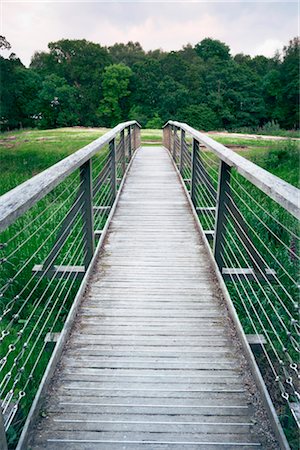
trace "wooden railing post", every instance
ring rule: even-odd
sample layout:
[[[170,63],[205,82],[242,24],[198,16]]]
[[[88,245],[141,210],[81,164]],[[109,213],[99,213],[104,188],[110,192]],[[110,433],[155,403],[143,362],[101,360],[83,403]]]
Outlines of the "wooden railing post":
[[[133,150],[135,151],[137,147],[136,144],[136,125],[134,125],[133,128]]]
[[[83,220],[83,227],[86,233],[84,238],[85,244],[85,248],[86,252],[84,264],[86,270],[93,256],[95,248],[94,231],[93,206],[93,198],[92,175],[92,160],[90,159],[80,167],[80,176],[82,184],[83,196],[83,210],[82,214]]]
[[[168,149],[171,153],[172,134],[172,126],[170,125],[168,125]]]
[[[184,147],[185,141],[185,132],[182,128],[181,130],[181,134],[180,149],[180,153],[179,170],[182,175],[183,167],[183,157],[184,151],[185,145]]]
[[[196,170],[197,156],[199,148],[199,142],[195,139],[193,139],[192,151],[191,166],[191,188],[190,193],[191,199],[195,206],[196,208],[196,200],[195,196],[196,188]]]
[[[136,124],[137,138],[138,136],[137,143],[137,147],[140,147],[141,145],[141,130],[139,126],[137,125]]]
[[[114,200],[115,200],[117,191],[116,178],[116,153],[115,138],[110,141],[109,145],[111,160],[111,183],[112,199],[111,203],[113,204]]]
[[[132,149],[131,134],[131,128],[129,125],[128,130],[128,150],[129,160],[131,160],[132,154]]]
[[[214,239],[214,247],[213,251],[216,262],[220,270],[222,270],[223,262],[221,254],[222,249],[222,245],[224,245],[224,236],[226,228],[226,224],[228,219],[228,214],[226,214],[226,206],[229,202],[229,196],[227,195],[230,191],[230,175],[231,167],[223,161],[221,159],[220,164],[218,186],[216,217]]]
[[[3,417],[1,405],[0,406],[0,449],[2,450],[6,450],[8,449],[6,435],[4,426],[4,422]]]
[[[122,176],[124,176],[126,169],[126,161],[125,144],[125,134],[123,129],[120,133],[120,142],[121,146],[122,170]]]
[[[173,158],[176,164],[176,142],[177,132],[177,128],[175,125],[174,129],[173,138]]]

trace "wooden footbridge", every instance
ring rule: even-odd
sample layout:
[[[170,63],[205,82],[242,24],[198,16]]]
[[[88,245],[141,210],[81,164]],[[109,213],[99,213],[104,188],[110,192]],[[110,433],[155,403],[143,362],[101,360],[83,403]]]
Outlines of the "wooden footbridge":
[[[164,146],[140,147],[140,126],[135,122],[127,122],[118,126],[91,144],[0,198],[1,262],[3,268],[1,306],[1,394],[2,412],[0,425],[1,449],[149,449],[288,449],[289,445],[277,415],[289,411],[289,426],[296,426],[298,418],[297,352],[299,331],[297,294],[293,283],[298,259],[297,221],[299,217],[298,190],[185,124],[170,121],[164,128]]]

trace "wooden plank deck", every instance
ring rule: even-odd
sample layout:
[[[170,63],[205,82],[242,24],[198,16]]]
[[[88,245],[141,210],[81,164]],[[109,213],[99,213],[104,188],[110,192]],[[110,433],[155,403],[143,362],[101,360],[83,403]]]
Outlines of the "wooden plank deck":
[[[262,448],[255,420],[255,411],[242,372],[240,356],[233,342],[229,320],[211,271],[207,256],[182,187],[166,150],[161,147],[146,147],[138,150],[126,182],[101,255],[87,293],[80,308],[77,320],[50,389],[42,416],[28,447],[32,449],[94,450],[149,449],[245,449]]]

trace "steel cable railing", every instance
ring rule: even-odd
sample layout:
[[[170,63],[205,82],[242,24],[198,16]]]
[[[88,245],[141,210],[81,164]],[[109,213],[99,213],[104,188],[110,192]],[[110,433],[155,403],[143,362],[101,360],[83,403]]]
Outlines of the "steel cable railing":
[[[6,194],[0,198],[0,341],[1,345],[0,360],[0,401],[2,414],[0,425],[0,443],[12,449],[16,446],[30,410],[38,388],[55,348],[75,298],[82,285],[82,281],[95,251],[95,244],[100,239],[115,201],[117,193],[132,157],[140,142],[139,125],[133,121],[119,125],[105,135],[44,172]]]
[[[251,334],[252,350],[269,393],[264,395],[265,389],[260,389],[268,404],[273,401],[278,415],[292,445],[297,441],[299,422],[300,394],[298,365],[300,349],[299,334],[300,330],[299,309],[299,273],[300,247],[299,224],[300,213],[299,204],[299,190],[272,175],[223,146],[185,124],[170,121],[165,126],[163,132],[165,146],[169,151],[182,177],[189,192],[209,247],[219,270],[243,328],[245,341]],[[280,430],[278,435],[282,448],[286,448],[286,439]],[[179,156],[173,148],[179,148]],[[272,406],[268,409],[272,417]],[[254,373],[258,369],[252,366]],[[244,348],[249,351],[247,343]],[[273,422],[276,426],[277,418]]]

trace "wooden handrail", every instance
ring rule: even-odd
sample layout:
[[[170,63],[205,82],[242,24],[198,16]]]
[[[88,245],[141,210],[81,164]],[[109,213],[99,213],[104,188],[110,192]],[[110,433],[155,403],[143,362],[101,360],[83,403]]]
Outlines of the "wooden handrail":
[[[218,143],[213,139],[189,126],[185,123],[174,121],[168,121],[163,128],[167,126],[173,126],[183,130],[189,134],[198,141],[202,143],[214,153],[223,161],[228,165],[235,168],[241,175],[265,193],[295,217],[300,220],[300,190],[243,157],[239,155],[222,144]]]
[[[109,143],[118,133],[126,128],[134,125],[140,127],[139,123],[135,121],[129,121],[120,124],[105,134],[84,147],[28,180],[8,192],[0,197],[0,232],[7,228],[13,222],[30,208],[52,190],[68,176],[77,169],[98,152],[101,148]]]

